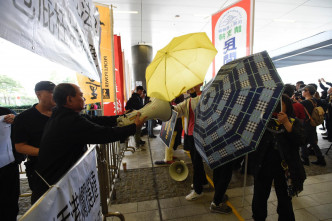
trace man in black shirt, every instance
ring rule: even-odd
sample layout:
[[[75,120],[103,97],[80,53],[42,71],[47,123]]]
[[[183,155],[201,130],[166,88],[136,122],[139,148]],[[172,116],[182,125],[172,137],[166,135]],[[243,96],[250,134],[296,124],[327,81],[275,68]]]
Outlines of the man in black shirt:
[[[17,221],[17,215],[19,211],[18,201],[20,189],[19,182],[19,172],[18,163],[15,159],[15,151],[13,145],[11,147],[11,138],[7,136],[1,138],[1,148],[6,148],[4,147],[10,148],[6,155],[2,150],[2,154],[0,156],[0,194],[1,198],[0,203],[0,216],[1,220],[13,221]],[[14,116],[10,110],[6,108],[0,107],[0,114],[2,123],[1,126],[6,127],[0,129],[8,129],[13,122],[15,116]],[[1,133],[5,132],[1,130]]]
[[[55,84],[49,81],[41,81],[35,85],[35,92],[39,101],[39,103],[33,105],[33,107],[23,112],[16,117],[14,122],[13,129],[15,147],[17,152],[28,155],[27,163],[25,163],[26,167],[26,172],[28,179],[29,185],[32,192],[36,191],[35,190],[35,181],[36,176],[35,171],[35,167],[37,162],[37,158],[39,150],[40,142],[44,129],[45,125],[52,113],[52,109],[55,105],[55,102],[53,100],[53,91]],[[32,205],[36,200],[32,195],[31,200]]]
[[[136,93],[135,94],[134,92],[128,101],[125,107],[126,111],[129,111],[138,110],[144,107],[142,97],[144,90],[143,86],[137,86],[136,89]],[[140,151],[145,149],[141,148],[140,147],[140,146],[145,144],[145,141],[142,141],[141,138],[141,130],[137,130],[134,137],[135,139],[135,143],[136,151]]]
[[[309,116],[306,116],[306,119],[304,123],[305,132],[306,144],[310,144],[314,151],[317,158],[317,161],[312,162],[312,163],[317,165],[326,166],[326,163],[324,158],[318,145],[317,146],[318,140],[316,129],[316,127],[311,125],[310,123]],[[311,115],[314,108],[314,104],[317,105],[317,103],[315,99],[313,99],[313,95],[315,94],[316,90],[313,86],[309,85],[306,85],[302,90],[302,96],[305,97],[305,100],[300,102],[305,108],[310,115]],[[308,150],[306,146],[302,147],[301,146],[302,157],[304,165],[309,165]]]
[[[145,119],[141,119],[137,116],[134,124],[123,127],[116,127],[117,123],[117,116],[105,117],[107,116],[91,116],[78,114],[84,109],[84,99],[83,94],[78,86],[73,84],[62,83],[55,88],[53,97],[56,104],[51,117],[45,127],[43,136],[41,141],[36,172],[37,171],[50,186],[59,181],[63,175],[67,172],[84,153],[87,149],[86,144],[99,144],[112,142],[125,139],[136,132],[136,129],[140,129]],[[37,199],[47,191],[48,187],[41,179],[38,179],[38,190],[35,194]]]
[[[141,97],[142,93],[143,95],[144,88],[141,86],[137,86],[136,88],[136,92],[132,94],[132,95],[128,101],[127,102],[125,108],[128,111],[137,110],[141,109],[144,105],[143,106],[143,101]]]

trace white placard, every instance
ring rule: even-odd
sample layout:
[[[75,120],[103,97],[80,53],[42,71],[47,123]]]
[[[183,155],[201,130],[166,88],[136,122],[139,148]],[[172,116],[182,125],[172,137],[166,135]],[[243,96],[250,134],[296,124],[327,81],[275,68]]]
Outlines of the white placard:
[[[102,218],[100,208],[100,196],[98,176],[96,168],[96,152],[94,148],[86,153],[69,171],[58,183],[50,188],[24,215],[20,220],[25,221],[34,221],[39,220],[48,221],[56,221],[65,220],[67,221],[82,220],[100,221]]]

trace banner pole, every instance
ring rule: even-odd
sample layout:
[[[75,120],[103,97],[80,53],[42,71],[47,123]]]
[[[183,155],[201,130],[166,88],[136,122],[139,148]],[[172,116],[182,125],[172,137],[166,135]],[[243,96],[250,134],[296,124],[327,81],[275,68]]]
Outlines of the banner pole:
[[[253,50],[254,36],[254,22],[255,4],[255,0],[251,0],[251,7],[250,20],[251,24],[250,31],[250,46],[249,48],[250,52],[249,52],[251,56],[253,54]],[[243,194],[242,203],[242,207],[244,207],[245,191],[246,183],[247,179],[247,175],[248,159],[248,154],[246,154],[245,157],[245,162],[244,160],[245,166],[244,176],[243,189]]]
[[[113,72],[113,78],[114,92],[113,90],[114,96],[114,100],[115,110],[116,116],[118,113],[117,106],[117,102],[116,85],[116,79],[115,64],[115,60],[114,55],[115,51],[114,46],[114,34],[113,29],[114,25],[113,18],[113,5],[110,5],[110,17],[111,23],[110,21],[111,27],[111,31],[110,29],[111,35],[111,43],[113,52],[112,55],[112,60],[113,68],[112,66]]]
[[[254,17],[255,13],[255,0],[251,0],[251,9],[252,7],[251,14],[251,23],[250,38],[251,38],[250,45],[250,55],[254,54],[253,53],[254,37],[254,19],[255,15]]]
[[[103,95],[103,86],[102,81],[101,79],[100,85],[101,83],[101,106],[102,116],[104,116],[104,110]],[[102,79],[102,77],[100,78]]]
[[[104,111],[103,96],[104,98],[103,93],[103,68],[102,70],[102,75],[100,77],[100,87],[101,103],[101,115],[104,116]],[[101,58],[101,53],[100,46],[101,42],[102,30],[100,30],[100,37],[99,50],[100,56]],[[100,29],[102,29],[101,27],[100,25]]]

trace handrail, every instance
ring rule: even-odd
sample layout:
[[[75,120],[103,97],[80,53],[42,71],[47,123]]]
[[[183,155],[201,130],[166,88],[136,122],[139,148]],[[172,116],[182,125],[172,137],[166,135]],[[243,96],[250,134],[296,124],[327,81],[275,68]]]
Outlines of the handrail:
[[[116,180],[120,177],[120,168],[122,160],[124,156],[124,152],[127,151],[128,145],[127,140],[125,143],[115,142],[113,143],[96,145],[98,173],[100,189],[100,194],[101,202],[102,212],[105,221],[107,217],[117,216],[116,217],[123,221],[125,220],[124,216],[119,212],[108,212],[109,205],[112,199],[116,198],[116,193],[115,184]]]

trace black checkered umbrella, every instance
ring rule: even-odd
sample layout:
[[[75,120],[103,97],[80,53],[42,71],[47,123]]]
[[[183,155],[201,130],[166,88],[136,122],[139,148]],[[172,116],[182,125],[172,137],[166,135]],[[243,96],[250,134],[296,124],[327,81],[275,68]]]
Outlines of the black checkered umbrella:
[[[259,53],[235,60],[221,67],[213,81],[204,88],[198,105],[195,110],[196,122],[195,120],[194,136],[196,147],[199,152],[208,165],[213,169],[248,153],[255,150],[263,134],[274,109],[278,102],[283,90],[283,83],[274,66],[267,52]]]

